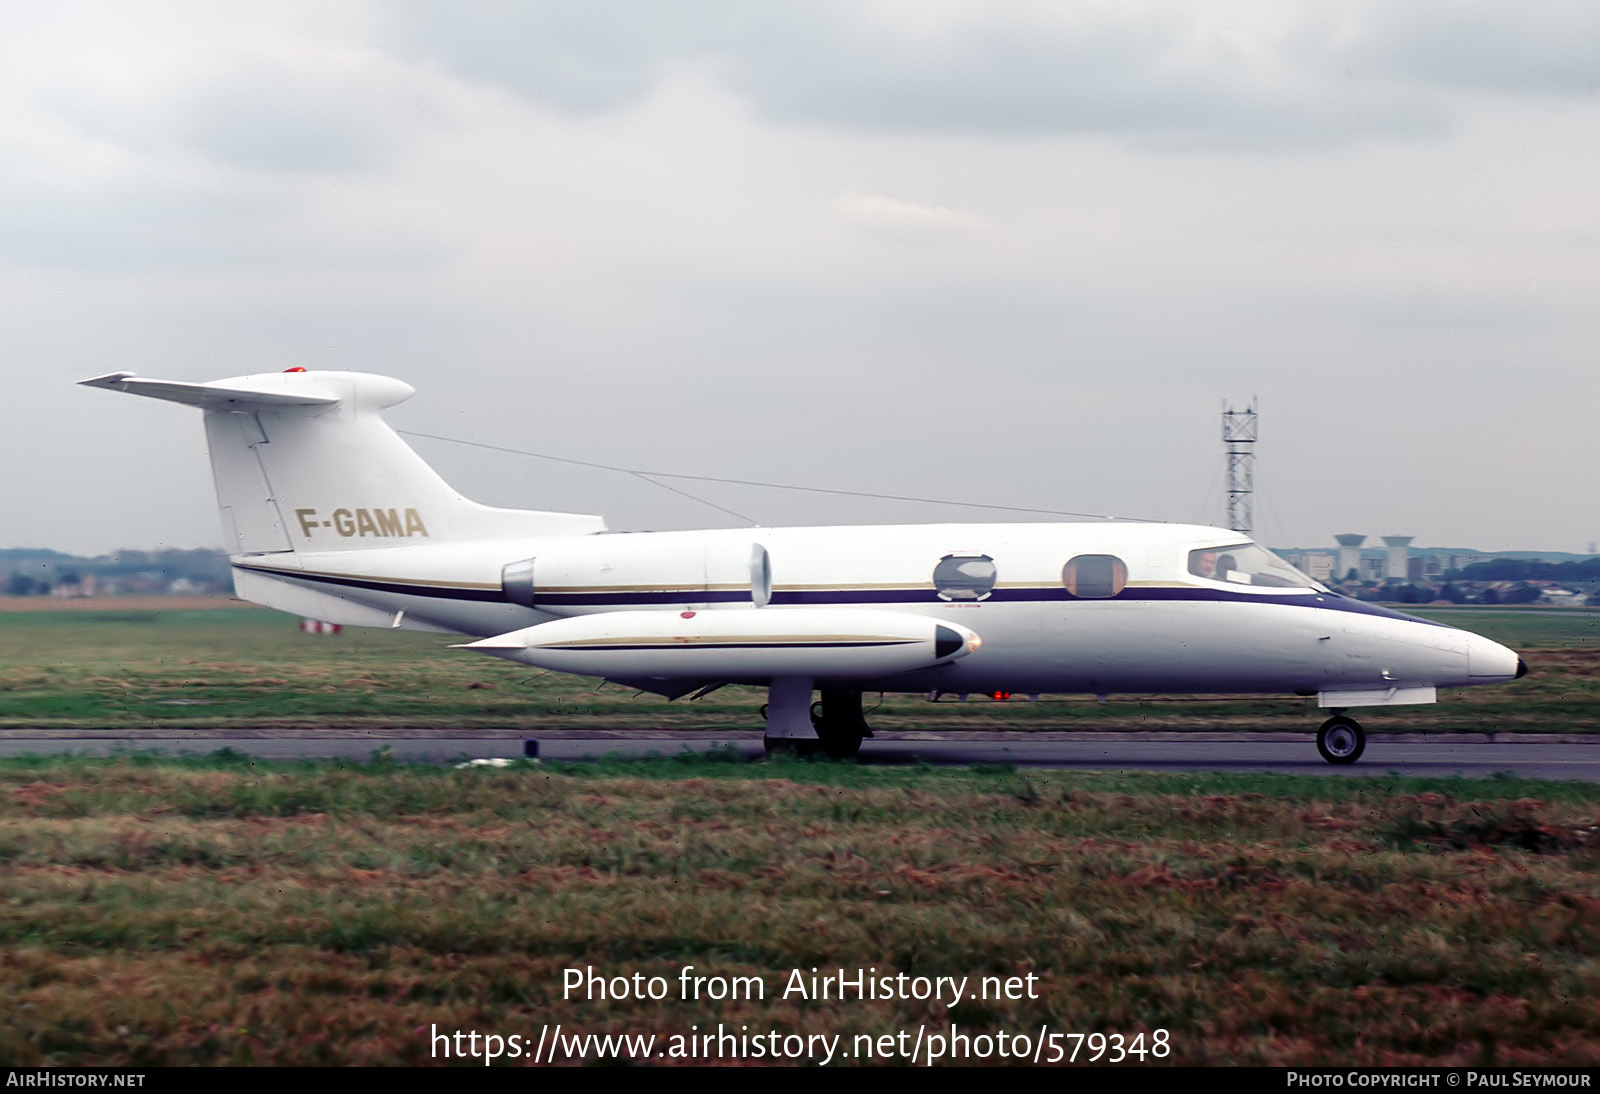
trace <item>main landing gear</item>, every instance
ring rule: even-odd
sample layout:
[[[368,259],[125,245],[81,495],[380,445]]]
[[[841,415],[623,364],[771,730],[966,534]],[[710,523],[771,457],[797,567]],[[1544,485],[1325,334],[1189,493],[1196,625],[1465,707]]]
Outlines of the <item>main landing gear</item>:
[[[1340,713],[1324,722],[1318,730],[1317,743],[1318,751],[1327,762],[1342,765],[1355,763],[1364,750],[1366,740],[1364,731],[1356,720]]]
[[[768,754],[783,753],[802,756],[823,754],[833,759],[848,759],[856,755],[864,738],[873,736],[862,714],[862,693],[844,688],[822,687],[820,701],[811,702],[812,682],[810,678],[777,678],[772,681],[764,714],[766,722],[764,745]]]
[[[824,688],[819,702],[812,704],[811,718],[824,753],[832,759],[846,759],[856,757],[863,739],[873,736],[862,712],[862,693],[858,691]]]

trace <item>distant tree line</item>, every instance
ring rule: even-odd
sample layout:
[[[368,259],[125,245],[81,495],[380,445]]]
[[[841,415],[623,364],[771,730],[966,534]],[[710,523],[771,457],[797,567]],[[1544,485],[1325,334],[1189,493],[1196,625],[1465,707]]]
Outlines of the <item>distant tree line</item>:
[[[1539,586],[1521,585],[1502,591],[1491,587],[1479,591],[1466,589],[1453,583],[1447,583],[1441,588],[1408,584],[1391,584],[1358,589],[1354,593],[1357,599],[1407,604],[1425,604],[1442,600],[1457,604],[1530,604],[1539,602],[1544,592]],[[1590,603],[1600,605],[1600,593],[1588,599]]]
[[[1497,559],[1471,564],[1461,569],[1447,572],[1447,578],[1475,581],[1528,581],[1532,580],[1564,582],[1600,581],[1600,556],[1579,562],[1549,562],[1537,560]]]
[[[48,595],[59,587],[79,587],[88,577],[126,592],[164,593],[180,579],[203,591],[219,592],[231,589],[232,580],[228,558],[222,551],[213,549],[120,550],[104,556],[88,558],[45,549],[0,549],[0,589],[8,596]]]
[[[1476,598],[1465,590],[1453,584],[1447,584],[1441,589],[1435,590],[1407,585],[1400,588],[1399,601],[1403,603],[1427,603],[1433,600],[1445,600],[1455,604],[1477,603],[1486,604],[1511,604],[1536,603],[1541,599],[1542,591],[1538,586],[1524,585],[1502,592],[1493,588],[1484,589]]]

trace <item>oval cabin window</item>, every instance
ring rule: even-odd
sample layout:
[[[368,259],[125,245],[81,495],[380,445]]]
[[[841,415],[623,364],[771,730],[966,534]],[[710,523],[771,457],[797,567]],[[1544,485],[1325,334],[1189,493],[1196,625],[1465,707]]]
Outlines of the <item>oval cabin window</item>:
[[[997,571],[992,558],[986,555],[952,555],[943,556],[933,571],[933,583],[940,598],[951,601],[976,601],[985,599],[991,594],[996,581]]]
[[[1070,560],[1063,568],[1063,583],[1068,592],[1078,598],[1110,598],[1120,593],[1127,584],[1127,567],[1121,559],[1108,555],[1079,555]]]

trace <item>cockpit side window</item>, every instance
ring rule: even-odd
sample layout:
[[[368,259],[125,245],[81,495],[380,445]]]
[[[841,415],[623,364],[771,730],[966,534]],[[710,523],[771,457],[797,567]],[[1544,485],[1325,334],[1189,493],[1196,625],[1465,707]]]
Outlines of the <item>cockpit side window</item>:
[[[1297,570],[1272,552],[1253,543],[1245,543],[1199,549],[1190,552],[1188,568],[1192,575],[1211,580],[1260,587],[1322,589],[1320,585]]]
[[[1062,581],[1068,592],[1079,598],[1108,598],[1116,596],[1126,586],[1128,577],[1126,564],[1119,558],[1109,555],[1079,555],[1071,559],[1063,568]]]

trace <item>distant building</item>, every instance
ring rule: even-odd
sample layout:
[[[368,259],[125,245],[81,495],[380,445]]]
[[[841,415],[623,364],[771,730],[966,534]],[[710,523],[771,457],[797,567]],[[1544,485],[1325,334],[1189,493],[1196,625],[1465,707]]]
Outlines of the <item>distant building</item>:
[[[1393,580],[1408,580],[1409,545],[1414,536],[1382,536],[1387,555],[1386,578]]]
[[[1549,586],[1542,589],[1540,600],[1544,603],[1563,606],[1582,606],[1587,598],[1583,593],[1559,587]]]
[[[1314,580],[1326,582],[1333,580],[1336,563],[1336,556],[1330,554],[1318,552],[1319,553],[1307,553],[1302,571]]]
[[[1366,538],[1365,534],[1338,534],[1334,537],[1339,545],[1339,551],[1337,567],[1337,576],[1341,581],[1353,570],[1359,573],[1361,569],[1361,560],[1362,556],[1361,545]]]

